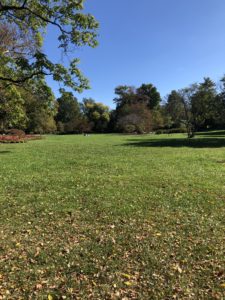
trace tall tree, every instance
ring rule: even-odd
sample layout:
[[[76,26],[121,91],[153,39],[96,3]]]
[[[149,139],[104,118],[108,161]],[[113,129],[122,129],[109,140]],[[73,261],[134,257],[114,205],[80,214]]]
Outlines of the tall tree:
[[[118,96],[113,100],[117,107],[117,109],[121,108],[123,106],[128,104],[129,105],[133,104],[137,102],[136,88],[131,86],[122,85],[115,88],[115,94]]]
[[[118,96],[113,100],[116,105],[116,109],[113,115],[116,130],[130,132],[134,131],[140,133],[148,132],[154,127],[153,120],[153,114],[155,116],[154,120],[158,119],[160,113],[159,108],[160,99],[161,101],[160,95],[155,87],[151,84],[142,84],[141,87],[137,88],[129,86],[118,86],[115,90],[115,94]]]
[[[151,84],[142,84],[141,87],[138,88],[136,94],[137,92],[138,97],[140,102],[145,102],[150,109],[154,109],[158,107],[161,100],[160,93],[158,92],[156,87]]]
[[[193,84],[188,87],[179,90],[179,92],[184,109],[184,119],[182,120],[186,128],[187,132],[188,138],[190,138],[194,137],[195,133],[195,128],[193,120],[192,107],[192,98],[195,94],[198,89],[198,85],[197,84]]]
[[[54,95],[50,87],[45,82],[44,78],[40,79],[41,80],[34,79],[30,81],[30,82],[26,84],[26,88],[17,88],[20,92],[21,96],[24,100],[24,103],[26,112],[27,122],[26,131],[30,132],[39,133],[52,133],[56,131],[56,126],[54,118],[57,110],[56,107],[56,103]]]
[[[167,97],[167,102],[165,106],[165,109],[167,113],[171,118],[174,127],[180,127],[182,124],[182,120],[186,119],[185,118],[185,114],[184,107],[180,93],[174,90],[172,90],[170,94]]]
[[[141,134],[150,132],[152,128],[152,116],[151,112],[144,103],[135,103],[130,105],[126,104],[120,109],[119,114],[117,117],[116,129],[120,132],[133,133],[137,133]]]
[[[225,124],[225,75],[221,78],[220,83],[219,92],[217,93],[214,106],[216,110],[215,114],[214,114],[216,126],[218,126],[222,128],[224,128]]]
[[[126,104],[130,105],[133,104],[142,103],[147,105],[150,110],[157,108],[161,100],[160,94],[159,93],[156,88],[151,84],[142,84],[141,87],[137,88],[130,86],[120,86],[116,87],[115,92],[115,94],[118,96],[114,99],[114,103],[118,106],[116,107],[119,108]]]
[[[192,95],[191,101],[193,120],[194,125],[197,130],[209,128],[215,126],[216,122],[216,117],[218,106],[216,103],[217,97],[216,84],[209,78],[204,78],[204,81],[198,85],[197,91]]]
[[[61,94],[61,97],[57,99],[58,107],[58,112],[56,116],[56,118],[59,128],[60,126],[60,131],[65,132],[75,132],[79,131],[77,128],[79,122],[81,117],[80,108],[77,98],[75,98],[72,92],[68,92],[64,90],[66,89],[62,89],[60,90]]]

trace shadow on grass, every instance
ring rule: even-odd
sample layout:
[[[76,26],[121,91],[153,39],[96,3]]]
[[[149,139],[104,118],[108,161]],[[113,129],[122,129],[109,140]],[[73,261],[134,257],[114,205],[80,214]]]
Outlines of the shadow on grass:
[[[0,151],[0,155],[8,154],[12,152],[10,151]]]
[[[204,136],[211,137],[209,136],[214,137],[220,137],[224,136],[225,139],[225,131],[223,130],[219,130],[221,131],[213,131],[209,132],[211,131],[200,132],[196,133],[196,136]]]
[[[223,138],[196,138],[192,139],[184,138],[177,138],[158,139],[140,140],[136,140],[136,142],[133,138],[129,143],[124,144],[124,146],[143,147],[181,147],[202,148],[216,148],[225,147],[225,137]]]

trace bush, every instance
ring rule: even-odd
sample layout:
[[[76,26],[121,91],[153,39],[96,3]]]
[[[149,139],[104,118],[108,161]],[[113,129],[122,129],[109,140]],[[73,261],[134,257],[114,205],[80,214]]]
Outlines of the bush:
[[[6,131],[7,135],[13,136],[17,136],[21,138],[25,137],[25,132],[23,130],[15,129],[11,129],[7,131],[7,133]]]
[[[173,128],[168,130],[170,134],[171,133],[187,133],[187,132],[186,128]]]
[[[26,141],[27,140],[23,137],[19,137],[18,135],[1,135],[0,138],[0,143],[22,143]]]
[[[0,143],[22,143],[32,140],[38,140],[42,139],[42,136],[40,135],[31,135],[33,134],[21,136],[9,134],[5,135],[0,135]]]
[[[173,128],[169,129],[161,129],[156,131],[155,133],[158,134],[166,134],[181,133],[187,133],[187,130],[184,128]]]
[[[159,129],[161,130],[156,130],[155,134],[159,134],[157,135],[165,133],[165,130],[163,130]]]
[[[133,133],[137,130],[136,129],[135,125],[131,124],[126,124],[123,129],[124,131],[124,133]]]

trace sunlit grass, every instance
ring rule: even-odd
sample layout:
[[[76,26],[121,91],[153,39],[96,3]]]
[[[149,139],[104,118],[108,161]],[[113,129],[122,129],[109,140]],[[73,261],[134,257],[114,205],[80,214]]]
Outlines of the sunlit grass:
[[[184,135],[161,135],[131,136],[109,135],[73,136],[49,136],[42,140],[21,144],[0,145],[0,294],[3,299],[76,299],[223,299],[224,291],[224,229],[225,187],[224,183],[225,169],[225,134],[215,133],[200,135],[193,140],[187,140]]]

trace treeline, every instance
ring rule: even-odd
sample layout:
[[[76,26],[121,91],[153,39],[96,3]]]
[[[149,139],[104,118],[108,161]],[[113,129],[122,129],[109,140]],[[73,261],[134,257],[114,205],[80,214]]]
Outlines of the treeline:
[[[109,132],[113,132],[142,133],[151,131],[155,123],[160,109],[160,95],[155,87],[150,84],[143,84],[140,88],[136,88],[127,86],[119,86],[114,90],[117,96],[114,100],[117,109],[112,110],[107,106],[90,98],[84,98],[80,104],[72,92],[69,92],[64,89],[60,89],[61,96],[56,100],[51,89],[47,84],[44,78],[33,79],[21,86],[10,85],[0,90],[0,123],[1,133],[11,128],[21,129],[28,133],[59,133],[63,134],[74,133],[85,133],[94,132],[98,133]]]
[[[225,75],[217,84],[209,78],[204,78],[203,82],[193,84],[186,88],[181,89],[177,91],[173,90],[168,96],[165,103],[162,107],[164,108],[167,115],[169,117],[167,127],[185,128],[189,137],[192,137],[196,131],[211,129],[221,129],[225,127]]]
[[[57,99],[43,77],[30,80],[21,86],[9,85],[0,90],[0,127],[2,132],[6,131],[11,128],[21,129],[29,133],[59,133],[63,134],[74,133],[87,133],[94,132],[98,133],[109,132],[134,133],[142,134],[154,131],[158,133],[169,132],[187,132],[189,137],[194,136],[195,131],[210,129],[225,128],[225,76],[217,84],[209,78],[204,78],[203,82],[190,85],[189,87],[178,90],[174,90],[162,101],[161,97],[156,87],[151,84],[143,84],[137,88],[129,86],[118,86],[115,90],[116,96],[114,100],[116,106],[113,111],[107,106],[90,98],[85,98],[80,104],[74,94],[63,89],[60,89],[61,96]]]

